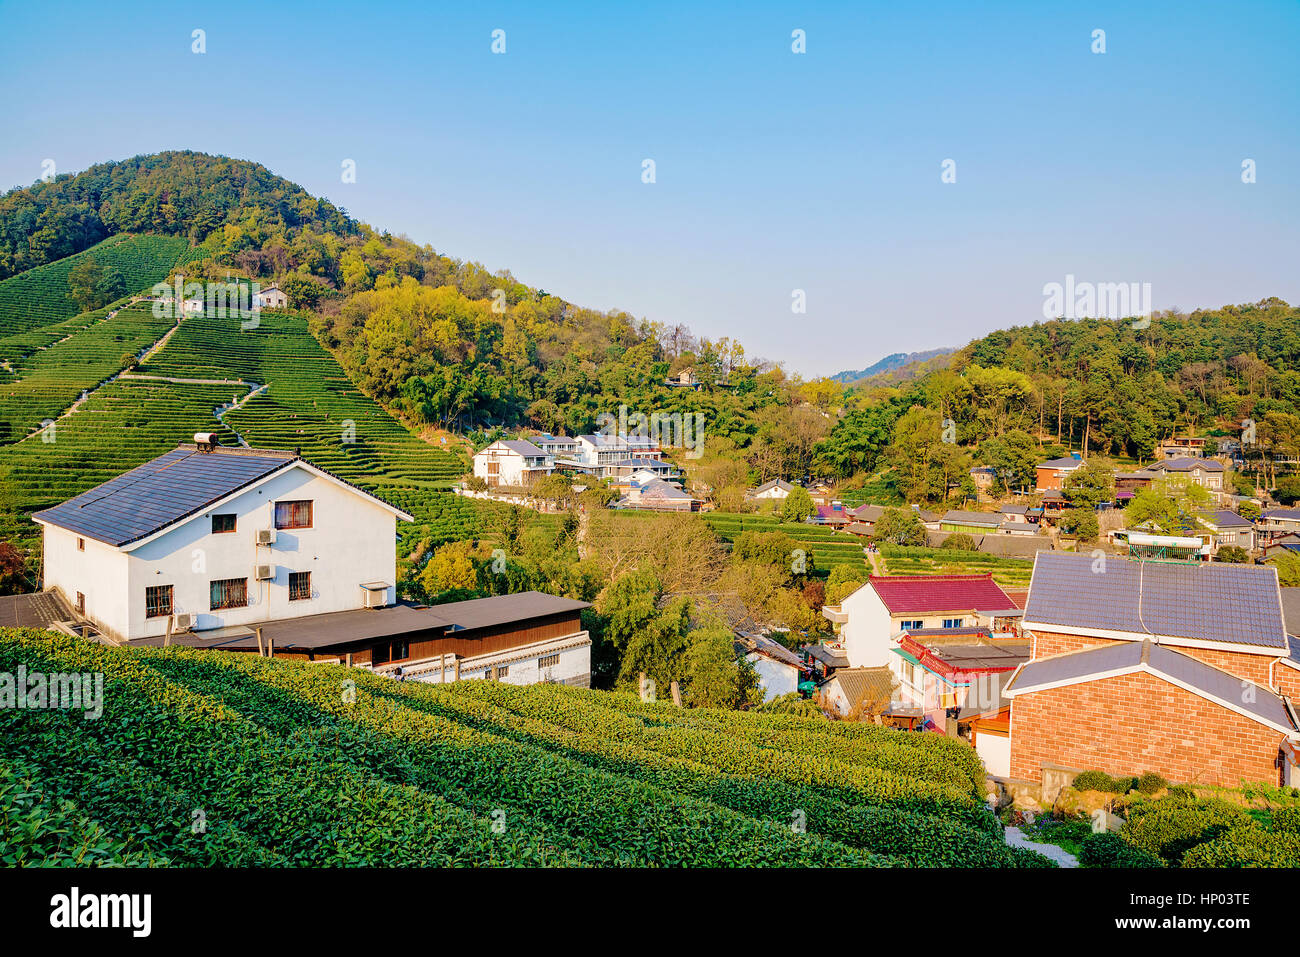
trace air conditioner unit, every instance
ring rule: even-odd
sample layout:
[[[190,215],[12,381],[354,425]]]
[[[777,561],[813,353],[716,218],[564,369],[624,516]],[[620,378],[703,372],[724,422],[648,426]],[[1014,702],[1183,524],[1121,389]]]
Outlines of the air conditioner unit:
[[[273,545],[276,537],[276,533],[274,529],[259,529],[256,534],[256,545]]]
[[[271,564],[257,564],[255,567],[255,579],[258,581],[269,581],[275,579],[275,565]]]
[[[191,613],[185,614],[176,614],[174,617],[174,623],[173,630],[178,632],[191,630],[195,624],[195,615]]]
[[[388,587],[386,583],[376,582],[370,582],[361,584],[363,595],[363,607],[371,609],[385,607],[387,602]]]

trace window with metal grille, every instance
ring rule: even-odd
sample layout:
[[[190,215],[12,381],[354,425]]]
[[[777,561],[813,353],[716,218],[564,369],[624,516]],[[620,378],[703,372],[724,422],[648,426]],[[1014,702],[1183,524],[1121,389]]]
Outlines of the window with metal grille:
[[[210,610],[216,610],[247,607],[247,578],[216,580],[210,582]]]
[[[543,656],[538,659],[538,667],[541,669],[557,666],[561,656],[557,653],[552,654]]]
[[[165,617],[171,615],[173,610],[173,585],[146,586],[146,618]]]
[[[275,502],[275,528],[280,529],[287,529],[308,528],[312,527],[312,500],[307,500]]]
[[[236,531],[237,517],[235,514],[214,514],[212,517],[212,533],[216,534],[225,533],[232,533]]]
[[[309,599],[311,595],[311,583],[310,579],[311,573],[307,572],[290,572],[289,577],[289,600],[293,601]]]

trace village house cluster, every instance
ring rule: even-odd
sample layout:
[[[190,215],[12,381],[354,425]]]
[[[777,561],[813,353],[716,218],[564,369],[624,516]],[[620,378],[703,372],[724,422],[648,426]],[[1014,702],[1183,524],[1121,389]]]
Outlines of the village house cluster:
[[[683,490],[681,473],[666,459],[658,439],[633,433],[617,432],[579,435],[575,437],[534,434],[526,438],[497,440],[473,456],[473,474],[490,488],[526,490],[543,477],[558,473],[569,474],[578,482],[584,478],[604,481],[620,495],[611,507],[652,509],[662,511],[698,511],[702,502]]]

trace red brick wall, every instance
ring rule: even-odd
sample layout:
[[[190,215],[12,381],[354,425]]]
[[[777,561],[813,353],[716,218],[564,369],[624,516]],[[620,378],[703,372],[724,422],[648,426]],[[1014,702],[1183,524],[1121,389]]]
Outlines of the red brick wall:
[[[1278,656],[1270,654],[1260,655],[1168,645],[1174,650],[1207,663],[1238,677],[1254,681],[1268,688],[1270,667]],[[1120,639],[1111,639],[1089,636],[1068,635],[1035,630],[1032,657],[1036,659],[1080,651],[1088,648],[1117,643]],[[1274,669],[1275,678],[1278,672]]]
[[[1275,762],[1284,735],[1149,674],[1130,674],[1018,696],[1013,699],[1011,776],[1038,780],[1043,764],[1102,770],[1113,775],[1154,771],[1175,782],[1209,783],[1235,786],[1242,780],[1278,784],[1280,774]]]
[[[1274,667],[1274,677],[1277,682],[1280,693],[1292,699],[1293,708],[1300,705],[1300,670],[1279,664]]]

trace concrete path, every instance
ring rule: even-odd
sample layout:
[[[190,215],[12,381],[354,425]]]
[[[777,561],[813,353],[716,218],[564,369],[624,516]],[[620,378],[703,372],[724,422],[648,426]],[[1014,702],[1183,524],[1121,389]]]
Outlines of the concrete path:
[[[1032,842],[1025,838],[1021,828],[1008,825],[1005,829],[1005,840],[1008,845],[1024,848],[1035,851],[1055,861],[1062,868],[1078,868],[1078,862],[1074,856],[1063,849],[1055,845]]]

